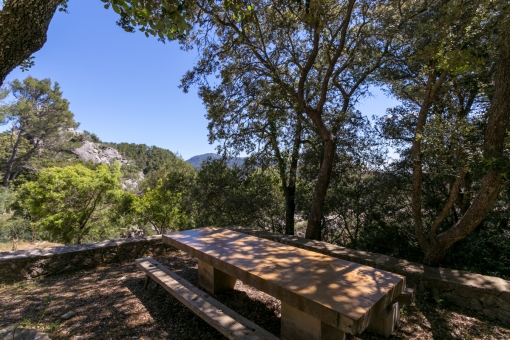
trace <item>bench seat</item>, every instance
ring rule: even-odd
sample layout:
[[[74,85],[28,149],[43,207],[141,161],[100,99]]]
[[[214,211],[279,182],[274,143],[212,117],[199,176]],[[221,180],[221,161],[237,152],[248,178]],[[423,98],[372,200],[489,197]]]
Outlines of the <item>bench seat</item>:
[[[267,339],[274,340],[278,339],[277,337],[237,313],[213,298],[161,264],[157,261],[150,257],[135,260],[138,267],[146,273],[147,277],[155,281],[182,303],[209,324],[230,339],[255,340],[260,340]]]

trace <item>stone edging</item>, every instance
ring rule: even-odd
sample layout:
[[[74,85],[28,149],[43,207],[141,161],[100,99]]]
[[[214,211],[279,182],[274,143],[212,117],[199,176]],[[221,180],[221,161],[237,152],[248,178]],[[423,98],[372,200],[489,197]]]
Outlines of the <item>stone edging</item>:
[[[354,250],[320,241],[316,241],[289,235],[275,234],[269,232],[242,228],[230,228],[238,231],[263,238],[332,256],[392,272],[406,276],[408,286],[416,289],[418,294],[428,289],[433,289],[444,299],[460,307],[483,313],[487,317],[510,323],[510,282],[496,277],[486,276],[458,270],[426,266],[422,264],[408,261],[380,254]]]
[[[41,248],[30,250],[23,250],[12,252],[0,252],[0,283],[10,283],[48,275],[59,274],[76,270],[93,268],[101,265],[124,262],[151,255],[160,255],[175,249],[161,242],[161,235],[148,237],[119,239],[79,245],[63,246],[51,248]]]
[[[510,323],[510,282],[502,279],[453,269],[432,267],[380,254],[354,250],[319,241],[311,240],[294,236],[284,235],[242,228],[231,228],[238,231],[290,245],[378,268],[406,276],[408,286],[415,288],[418,294],[428,289],[433,289],[443,298],[458,306],[480,312],[491,318]],[[175,249],[163,243],[159,235],[142,238],[112,240],[88,244],[0,253],[0,283],[8,283],[25,280],[47,275],[60,274],[76,270],[93,268],[106,264],[125,262],[150,255],[161,255]]]

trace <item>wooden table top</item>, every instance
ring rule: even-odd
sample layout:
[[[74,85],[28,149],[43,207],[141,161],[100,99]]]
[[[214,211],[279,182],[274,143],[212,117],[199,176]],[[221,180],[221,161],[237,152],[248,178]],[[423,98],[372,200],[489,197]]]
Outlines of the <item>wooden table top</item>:
[[[163,235],[163,242],[186,252],[204,262],[292,306],[348,333],[358,334],[366,328],[374,316],[385,308],[400,295],[405,287],[405,277],[385,271],[299,248],[223,228],[208,227],[171,233]]]

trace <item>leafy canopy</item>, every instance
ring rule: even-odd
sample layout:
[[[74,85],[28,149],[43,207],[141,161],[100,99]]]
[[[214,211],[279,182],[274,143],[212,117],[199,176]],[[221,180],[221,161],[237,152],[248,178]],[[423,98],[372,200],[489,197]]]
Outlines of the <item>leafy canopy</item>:
[[[28,76],[24,81],[15,80],[9,84],[8,89],[15,100],[11,103],[3,103],[0,107],[0,115],[4,124],[10,124],[10,141],[5,145],[7,154],[4,171],[4,186],[9,186],[9,182],[15,179],[22,169],[28,166],[31,158],[43,151],[55,152],[65,147],[68,140],[66,136],[68,129],[79,126],[74,120],[74,115],[69,109],[69,102],[65,99],[58,83],[52,84],[50,79],[39,80]]]
[[[93,232],[98,232],[102,225],[94,223],[105,218],[108,210],[122,194],[119,179],[121,175],[119,164],[109,167],[103,164],[92,170],[82,165],[69,166],[61,168],[57,167],[44,169],[40,172],[36,181],[25,183],[19,190],[19,199],[17,209],[17,213],[29,218],[34,226],[49,232],[53,239],[67,244],[76,243],[82,243],[84,237]]]

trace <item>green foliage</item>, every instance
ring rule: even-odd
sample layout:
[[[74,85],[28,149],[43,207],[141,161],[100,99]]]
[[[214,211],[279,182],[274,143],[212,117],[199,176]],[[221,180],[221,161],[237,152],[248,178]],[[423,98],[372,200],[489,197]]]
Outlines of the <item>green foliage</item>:
[[[118,150],[123,156],[132,161],[131,166],[132,171],[136,170],[145,174],[155,171],[165,169],[169,166],[171,167],[178,164],[185,162],[169,150],[157,147],[158,146],[148,146],[144,144],[126,143],[111,143],[108,145]]]
[[[268,171],[263,172],[259,169],[239,168],[228,168],[224,161],[216,160],[203,165],[198,174],[195,189],[193,194],[196,204],[197,215],[196,220],[196,226],[200,227],[212,225],[221,226],[232,226],[239,225],[247,227],[253,227],[282,232],[283,226],[284,205],[280,197],[278,178],[275,174]]]
[[[510,144],[505,145],[506,160],[482,155],[488,110],[494,91],[494,64],[498,49],[496,45],[502,14],[508,12],[502,0],[450,1],[355,1],[313,1],[258,1],[102,0],[120,16],[118,24],[128,31],[139,30],[160,40],[179,39],[185,49],[199,47],[200,53],[196,66],[181,79],[184,91],[196,84],[207,109],[210,142],[219,142],[222,154],[249,153],[251,158],[244,167],[229,168],[222,160],[207,163],[197,172],[171,151],[143,144],[102,143],[96,135],[86,132],[70,142],[88,141],[115,148],[132,163],[121,168],[91,165],[73,165],[53,156],[66,147],[57,136],[74,122],[59,88],[48,80],[26,79],[23,83],[16,81],[9,85],[18,102],[0,107],[2,121],[12,123],[13,129],[0,134],[0,169],[9,181],[17,177],[13,189],[0,190],[0,209],[7,214],[13,200],[17,218],[0,217],[0,238],[47,237],[67,243],[117,236],[120,229],[135,225],[155,233],[194,227],[240,225],[282,232],[285,221],[285,196],[296,198],[296,214],[306,219],[313,203],[319,170],[324,165],[325,143],[333,138],[335,152],[319,230],[323,239],[346,246],[418,261],[423,260],[412,215],[413,163],[417,160],[411,156],[412,139],[420,141],[421,189],[421,216],[425,236],[452,194],[452,187],[461,172],[466,172],[456,198],[435,231],[438,235],[455,225],[470,206],[487,170],[496,171],[508,181]],[[473,233],[450,248],[442,265],[509,278],[510,259],[509,192],[505,188],[499,200]],[[377,128],[352,108],[368,92],[368,84],[385,86],[402,103],[377,120]],[[124,179],[138,179],[141,171],[145,176],[136,195],[119,190],[120,170]],[[62,110],[62,118],[45,118],[33,109],[38,98],[49,98],[44,104],[53,111]],[[428,107],[422,105],[430,94],[429,80],[436,81],[443,72],[446,78],[439,84]],[[389,163],[385,148],[389,144],[401,157]],[[420,108],[426,107],[423,129],[417,132]],[[210,76],[221,79],[211,86]],[[5,90],[0,93],[0,100],[7,98]],[[34,97],[29,89],[42,94]]]
[[[195,22],[205,15],[196,1],[170,0],[101,0],[104,4],[105,9],[111,8],[121,17],[116,23],[127,32],[133,33],[137,28],[147,36],[145,37],[153,36],[157,37],[159,41],[182,39],[189,34],[192,29]],[[254,4],[244,2],[237,0],[226,0],[219,3],[222,9],[230,12],[230,18],[239,22],[249,18],[255,8]]]
[[[400,307],[400,316],[402,317],[406,317],[407,313],[407,305],[402,305],[402,307]]]
[[[48,232],[53,239],[67,244],[74,243],[82,243],[86,236],[92,234],[100,234],[105,232],[103,222],[108,219],[109,208],[116,203],[123,194],[120,188],[119,179],[121,175],[118,165],[113,166],[99,165],[94,171],[80,165],[61,168],[46,168],[39,173],[36,181],[25,183],[19,190],[19,200],[16,205],[16,214],[30,220],[32,226]]]
[[[142,184],[142,195],[134,199],[131,206],[134,220],[137,224],[143,226],[147,224],[157,233],[161,233],[171,230],[184,229],[214,225],[220,226],[233,225],[241,225],[249,227],[256,227],[281,232],[283,223],[282,219],[284,206],[280,198],[280,192],[277,175],[269,170],[264,172],[259,169],[237,168],[229,168],[224,161],[217,160],[203,165],[198,173],[187,163],[180,161],[173,164],[169,163],[163,168],[151,171],[146,177]]]
[[[62,1],[59,6],[58,9],[59,12],[69,13],[68,10],[68,0],[62,0]]]
[[[510,279],[510,216],[507,208],[509,200],[509,188],[505,188],[501,194],[501,197],[495,205],[493,209],[474,232],[463,240],[454,245],[449,252],[442,264],[444,266],[457,268],[474,272],[480,272],[488,275],[500,277],[506,279]]]
[[[134,209],[139,221],[143,224],[150,223],[153,227],[158,235],[170,230],[174,231],[183,227],[187,221],[186,215],[181,211],[182,193],[169,191],[167,180],[160,179],[154,189],[148,188],[144,195],[134,202]]]
[[[147,149],[147,162],[146,166],[143,170],[145,174],[155,171],[163,169],[168,166],[173,166],[179,163],[184,163],[183,161],[170,151],[166,149],[161,148],[154,146]]]
[[[83,136],[83,139],[96,143],[100,143],[101,141],[99,137],[97,135],[86,130],[84,130],[82,135],[80,136]]]
[[[142,171],[144,171],[147,166],[148,158],[148,152],[149,148],[146,144],[124,143],[116,143],[114,147],[118,150],[120,154],[132,161],[136,167]]]
[[[495,197],[489,199],[484,196],[488,191],[499,192],[500,184],[491,174],[496,173],[504,179],[509,172],[508,149],[496,152],[493,143],[503,143],[504,129],[489,131],[491,118],[503,121],[508,119],[507,109],[497,110],[502,105],[494,103],[494,85],[506,72],[495,73],[495,62],[502,57],[497,56],[505,49],[498,45],[507,34],[502,35],[496,31],[507,27],[508,16],[500,14],[508,12],[508,2],[479,0],[472,1],[429,2],[426,11],[407,23],[399,33],[401,43],[393,63],[388,63],[380,71],[381,78],[391,89],[391,93],[402,101],[402,105],[391,110],[380,122],[384,134],[399,151],[403,159],[400,165],[406,165],[412,174],[410,201],[414,237],[418,242],[425,256],[423,260],[428,265],[438,265],[452,245],[468,236],[487,215]],[[505,127],[505,123],[499,123],[498,127]],[[480,183],[486,184],[481,191]]]
[[[38,232],[33,228],[28,220],[21,218],[17,217],[13,217],[12,214],[2,214],[0,217],[0,240],[32,240],[36,239],[40,236]]]
[[[108,146],[118,150],[121,155],[130,160],[129,164],[124,164],[121,168],[123,179],[137,180],[139,184],[139,188],[138,193],[143,193],[147,187],[155,187],[158,180],[164,177],[167,170],[173,168],[186,166],[191,172],[191,167],[177,155],[168,150],[154,146],[148,146],[144,144],[126,143],[106,143],[102,142],[98,144],[103,147]],[[146,179],[141,181],[142,176]]]
[[[150,223],[157,233],[160,234],[169,230],[186,229],[192,225],[193,211],[192,212],[193,205],[190,195],[196,176],[196,171],[187,163],[181,161],[173,164],[166,162],[165,167],[151,172],[143,184],[144,192],[143,196],[135,200],[133,203],[136,219],[143,224]]]
[[[5,174],[8,168],[9,161],[12,156],[14,150],[14,146],[17,140],[18,136],[14,135],[9,131],[5,131],[0,134],[0,169],[3,174]],[[20,135],[19,140],[17,147],[17,153],[22,155],[24,154],[28,154],[32,148],[32,147],[28,139]],[[32,161],[34,161],[34,158],[39,155],[35,155]],[[20,173],[24,174],[25,172]]]
[[[164,41],[167,39],[177,39],[188,33],[192,26],[190,23],[194,19],[195,13],[195,3],[190,1],[170,0],[141,1],[139,0],[100,0],[105,3],[104,7],[107,9],[111,6],[114,11],[121,17],[117,23],[121,27],[128,32],[134,32],[136,27],[148,37],[150,35],[155,36],[160,40]]]
[[[4,187],[0,187],[0,214],[6,214],[11,209],[9,209],[15,198],[15,196],[13,190],[9,188]]]
[[[29,69],[35,65],[34,58],[35,60],[35,56],[30,56],[30,57],[24,60],[19,66],[22,72],[28,71]]]
[[[399,162],[394,162],[374,171],[365,172],[363,180],[365,186],[361,187],[359,193],[363,196],[353,195],[361,200],[359,206],[356,200],[351,199],[348,207],[353,207],[353,212],[361,221],[356,244],[358,249],[384,254],[419,262],[422,257],[422,253],[414,238],[414,229],[411,218],[409,203],[410,199],[409,195],[411,184],[411,178],[407,168],[402,167]],[[352,174],[346,174],[342,177],[348,177],[356,176],[356,172]],[[351,247],[350,237],[344,243]],[[358,222],[356,217],[350,221]],[[355,185],[360,183],[352,183]]]
[[[0,105],[0,115],[4,118],[3,123],[10,123],[10,131],[2,135],[0,142],[0,155],[4,161],[3,169],[4,175],[3,185],[7,187],[10,181],[14,180],[21,172],[29,166],[31,160],[45,151],[49,153],[55,152],[66,148],[67,140],[65,136],[68,129],[77,127],[74,116],[69,110],[69,102],[63,96],[58,83],[52,84],[50,79],[39,80],[28,76],[23,82],[16,80],[9,83],[9,90],[15,99],[13,103]]]
[[[5,239],[11,240],[26,239],[32,240],[35,235],[33,235],[33,230],[30,225],[29,221],[19,218],[12,217],[11,206],[16,201],[16,194],[12,188],[0,187],[0,240]]]

